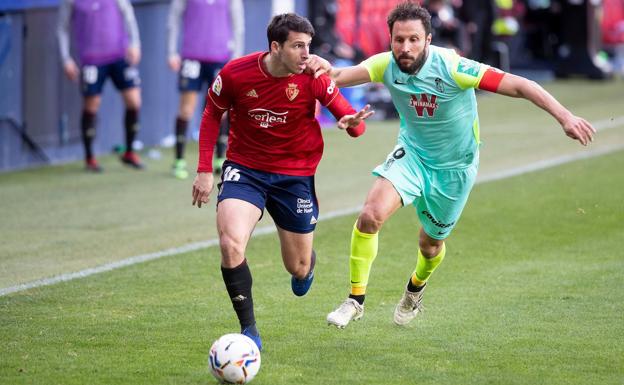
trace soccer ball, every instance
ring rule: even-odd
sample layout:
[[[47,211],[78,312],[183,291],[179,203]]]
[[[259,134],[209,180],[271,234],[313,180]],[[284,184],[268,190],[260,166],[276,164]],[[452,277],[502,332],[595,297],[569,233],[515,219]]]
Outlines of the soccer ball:
[[[252,380],[259,371],[261,360],[259,349],[253,340],[242,334],[233,333],[224,335],[214,342],[210,350],[208,363],[210,371],[221,383],[236,384],[245,384]]]

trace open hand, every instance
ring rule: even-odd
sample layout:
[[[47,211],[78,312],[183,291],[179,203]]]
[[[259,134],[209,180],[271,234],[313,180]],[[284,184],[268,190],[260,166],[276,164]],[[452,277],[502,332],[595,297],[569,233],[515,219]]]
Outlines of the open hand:
[[[593,141],[593,134],[597,131],[589,122],[582,118],[572,115],[566,120],[562,123],[562,127],[566,135],[571,138],[579,141],[582,145],[586,146]]]
[[[306,62],[306,72],[314,75],[314,78],[317,78],[323,74],[330,74],[332,66],[328,61],[316,55],[311,54]]]
[[[361,122],[374,114],[374,111],[370,111],[370,105],[367,104],[363,109],[359,111],[355,114],[345,115],[339,120],[337,124],[338,128],[342,129],[346,129],[353,128],[359,125]]]

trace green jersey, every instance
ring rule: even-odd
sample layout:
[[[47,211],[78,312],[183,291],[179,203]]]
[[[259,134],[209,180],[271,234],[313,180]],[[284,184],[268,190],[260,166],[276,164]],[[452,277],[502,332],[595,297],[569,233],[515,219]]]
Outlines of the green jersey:
[[[400,117],[399,143],[415,152],[424,165],[436,169],[459,169],[468,167],[478,161],[479,133],[479,125],[475,90],[489,66],[461,57],[452,50],[430,45],[427,59],[417,74],[409,75],[400,70],[391,52],[380,53],[369,58],[362,63],[368,71],[373,82],[383,82],[388,89]]]

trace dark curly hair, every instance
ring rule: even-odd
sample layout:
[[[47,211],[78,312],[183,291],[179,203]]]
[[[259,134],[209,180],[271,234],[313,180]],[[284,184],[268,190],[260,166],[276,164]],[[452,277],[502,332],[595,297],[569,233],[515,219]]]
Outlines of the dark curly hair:
[[[405,1],[405,2],[398,4],[391,12],[388,16],[387,21],[390,33],[391,35],[392,33],[393,26],[396,21],[421,20],[427,35],[431,34],[431,16],[427,10],[419,5],[410,1]]]
[[[278,42],[281,46],[288,38],[289,32],[298,32],[307,34],[313,37],[315,33],[315,31],[308,19],[293,13],[287,13],[274,16],[271,20],[267,28],[267,34],[269,49],[273,41]]]

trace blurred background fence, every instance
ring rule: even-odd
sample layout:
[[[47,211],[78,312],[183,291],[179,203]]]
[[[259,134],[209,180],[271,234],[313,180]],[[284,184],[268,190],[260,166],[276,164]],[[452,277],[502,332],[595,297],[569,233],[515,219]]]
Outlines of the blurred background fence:
[[[434,39],[437,44],[452,46],[467,56],[540,79],[575,76],[604,80],[621,71],[618,65],[624,40],[624,0],[576,0],[490,1],[464,0],[430,1],[424,2],[434,16]],[[82,104],[79,87],[65,78],[59,57],[56,30],[59,0],[0,0],[0,172],[48,164],[54,164],[83,159],[80,135],[80,115]],[[366,56],[388,48],[388,38],[385,15],[398,1],[361,0],[313,1],[245,0],[245,53],[266,49],[265,28],[272,14],[290,10],[309,17],[318,30],[313,51],[331,59],[354,63]],[[178,104],[177,75],[168,69],[166,53],[168,0],[133,0],[142,43],[142,59],[140,65],[143,104],[139,140],[146,146],[162,146],[172,134]],[[94,146],[96,154],[106,153],[123,142],[123,103],[109,81],[104,90],[101,109],[98,115],[98,136]],[[355,93],[354,98],[364,98],[377,104],[382,116],[388,116],[393,110],[378,88]],[[486,25],[485,34],[495,33],[487,43],[492,55],[477,52],[479,22]],[[200,112],[199,108],[191,123],[196,135]]]

